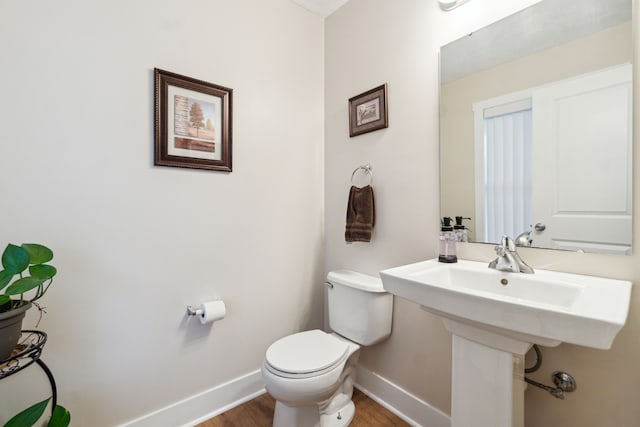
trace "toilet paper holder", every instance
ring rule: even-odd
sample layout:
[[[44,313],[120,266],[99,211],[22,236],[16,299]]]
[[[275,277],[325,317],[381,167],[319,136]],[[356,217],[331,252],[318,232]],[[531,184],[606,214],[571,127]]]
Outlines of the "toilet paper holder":
[[[187,310],[186,313],[188,317],[197,317],[202,324],[211,323],[225,318],[226,314],[226,308],[223,300],[215,300],[213,301],[203,302],[203,303],[195,307],[191,305],[187,306]]]
[[[190,305],[188,305],[187,308],[187,315],[189,316],[193,316],[202,315],[202,313],[203,313],[201,309],[194,309],[194,307]]]

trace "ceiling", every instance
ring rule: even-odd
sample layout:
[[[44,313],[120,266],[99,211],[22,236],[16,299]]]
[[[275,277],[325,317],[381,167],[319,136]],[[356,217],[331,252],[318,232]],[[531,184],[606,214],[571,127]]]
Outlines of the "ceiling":
[[[293,2],[314,13],[323,17],[325,17],[333,13],[349,0],[290,0]]]

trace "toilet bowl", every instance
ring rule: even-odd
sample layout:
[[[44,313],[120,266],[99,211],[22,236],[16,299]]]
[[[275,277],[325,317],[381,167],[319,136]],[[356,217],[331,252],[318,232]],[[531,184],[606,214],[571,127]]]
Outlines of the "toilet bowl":
[[[348,426],[355,413],[352,397],[355,378],[355,366],[361,345],[372,345],[390,336],[393,296],[384,291],[380,279],[346,270],[340,270],[328,274],[329,296],[328,301],[330,325],[334,332],[328,333],[317,329],[298,333],[281,338],[272,344],[267,350],[262,368],[262,374],[266,389],[276,401],[273,427],[335,427]]]
[[[356,360],[360,346],[334,334],[328,334],[319,330],[310,330],[282,338],[270,346],[263,363],[262,374],[267,390],[278,403],[273,426],[315,426],[319,425],[346,426],[350,422],[354,412],[342,408],[352,401],[354,364]],[[323,417],[336,417],[336,423],[319,423]]]

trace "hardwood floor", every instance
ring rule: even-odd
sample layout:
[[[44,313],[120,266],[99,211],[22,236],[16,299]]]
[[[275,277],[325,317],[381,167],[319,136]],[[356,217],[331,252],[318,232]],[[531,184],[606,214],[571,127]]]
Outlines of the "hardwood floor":
[[[270,394],[266,393],[258,397],[196,426],[197,427],[271,427],[275,403]],[[349,427],[385,427],[410,426],[408,424],[355,388],[353,398],[356,408],[355,416]]]

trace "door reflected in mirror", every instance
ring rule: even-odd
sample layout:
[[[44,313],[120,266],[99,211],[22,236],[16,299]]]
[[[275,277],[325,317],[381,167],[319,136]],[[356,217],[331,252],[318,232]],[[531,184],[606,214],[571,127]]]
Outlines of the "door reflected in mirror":
[[[470,216],[469,235],[471,242],[498,243],[503,233],[511,236],[524,246],[630,255],[632,235],[632,49],[631,0],[544,0],[524,10],[441,48],[441,109],[440,131],[442,216]]]

